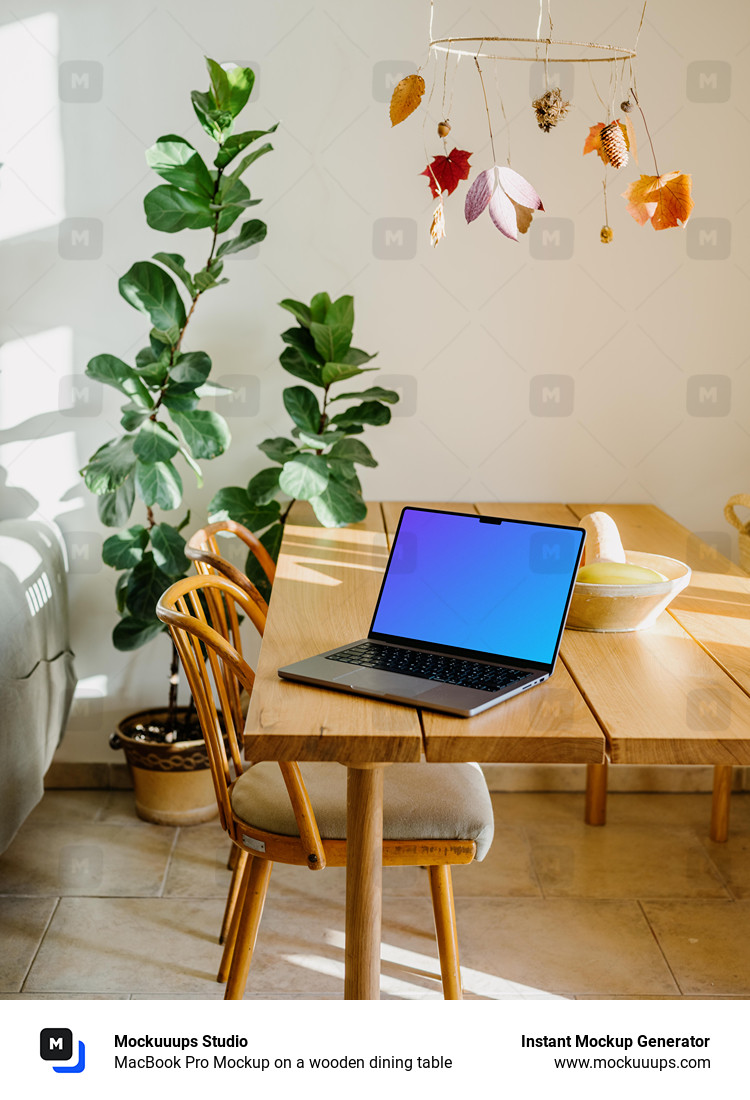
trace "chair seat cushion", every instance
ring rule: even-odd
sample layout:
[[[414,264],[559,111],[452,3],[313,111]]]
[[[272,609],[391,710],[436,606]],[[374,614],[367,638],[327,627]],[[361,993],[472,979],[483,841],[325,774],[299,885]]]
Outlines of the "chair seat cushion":
[[[473,763],[448,764],[416,763],[391,765],[385,768],[383,828],[384,839],[473,840],[477,843],[476,860],[482,860],[491,843],[494,829],[492,806],[484,777],[478,765]],[[299,835],[291,804],[279,766],[274,762],[263,762],[250,767],[232,787],[232,806],[236,815],[248,825],[264,831],[289,836]],[[346,839],[346,768],[338,763],[304,763],[300,765],[322,839]]]

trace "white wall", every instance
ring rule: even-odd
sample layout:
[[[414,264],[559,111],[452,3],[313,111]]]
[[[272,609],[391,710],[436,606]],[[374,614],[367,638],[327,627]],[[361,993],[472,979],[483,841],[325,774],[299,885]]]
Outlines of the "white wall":
[[[308,299],[319,289],[355,294],[357,339],[406,393],[391,425],[365,436],[382,465],[365,475],[365,492],[373,498],[653,501],[726,553],[735,547],[721,510],[730,494],[748,490],[747,248],[747,100],[750,12],[744,0],[717,0],[710,6],[651,0],[639,46],[638,85],[662,169],[692,172],[696,210],[688,229],[657,233],[632,221],[619,194],[638,172],[632,164],[611,180],[608,199],[615,242],[602,246],[601,163],[580,153],[590,125],[604,117],[590,74],[608,99],[609,65],[575,66],[572,112],[547,136],[533,122],[528,63],[484,63],[498,158],[504,164],[507,144],[497,91],[510,121],[512,164],[540,190],[547,211],[518,245],[501,238],[485,215],[468,228],[462,216],[466,183],[446,203],[448,238],[433,252],[427,237],[433,204],[421,169],[441,148],[434,126],[442,115],[442,62],[432,105],[392,131],[387,116],[391,81],[426,60],[428,0],[230,0],[17,3],[0,6],[0,160],[0,300],[0,516],[27,514],[37,508],[65,529],[72,557],[71,595],[78,677],[85,681],[59,760],[113,760],[105,740],[115,716],[163,699],[167,646],[163,639],[131,656],[111,648],[114,574],[98,562],[103,530],[77,472],[93,450],[118,431],[118,397],[81,379],[88,358],[106,349],[127,359],[143,344],[144,322],[117,294],[116,279],[134,262],[162,248],[201,258],[197,235],[158,235],[145,225],[141,198],[154,184],[142,152],[158,135],[171,130],[207,147],[189,104],[189,89],[207,87],[203,55],[254,65],[259,79],[242,128],[262,128],[280,119],[274,152],[251,169],[248,180],[270,232],[263,246],[226,264],[232,283],[200,301],[188,342],[212,354],[217,378],[247,375],[246,399],[229,418],[234,437],[230,453],[206,466],[206,491],[186,494],[197,526],[216,487],[244,483],[263,465],[257,442],[288,430],[280,393],[288,380],[276,362],[288,316],[275,305],[284,296]],[[552,14],[559,37],[631,44],[640,18],[640,0],[556,0]],[[435,33],[534,35],[539,7],[531,0],[475,5],[437,0]],[[492,165],[476,68],[466,60],[448,75],[452,144],[474,151],[474,170]],[[561,375],[560,402],[541,400],[540,375]],[[638,117],[642,171],[654,171]]]

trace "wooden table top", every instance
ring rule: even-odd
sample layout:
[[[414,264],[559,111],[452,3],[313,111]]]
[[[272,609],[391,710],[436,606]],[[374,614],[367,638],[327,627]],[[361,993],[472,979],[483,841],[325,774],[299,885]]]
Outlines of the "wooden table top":
[[[750,764],[750,577],[654,505],[388,502],[370,504],[364,522],[341,529],[320,529],[308,505],[296,504],[286,526],[246,728],[246,753],[250,759],[417,762],[423,752],[427,760],[521,763],[599,763],[678,764]],[[543,685],[468,720],[280,680],[276,668],[367,634],[391,540],[404,503],[513,518],[573,524],[589,511],[606,510],[617,522],[626,548],[667,555],[686,562],[694,570],[690,584],[649,631],[607,634],[566,630],[555,674]]]

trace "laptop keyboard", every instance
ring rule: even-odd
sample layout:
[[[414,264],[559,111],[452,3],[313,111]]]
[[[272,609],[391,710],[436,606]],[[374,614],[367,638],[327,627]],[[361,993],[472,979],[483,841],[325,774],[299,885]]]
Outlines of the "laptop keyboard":
[[[364,642],[349,649],[328,655],[328,659],[350,664],[415,676],[425,679],[467,687],[494,693],[503,688],[528,676],[528,671],[493,666],[468,660],[370,642]]]

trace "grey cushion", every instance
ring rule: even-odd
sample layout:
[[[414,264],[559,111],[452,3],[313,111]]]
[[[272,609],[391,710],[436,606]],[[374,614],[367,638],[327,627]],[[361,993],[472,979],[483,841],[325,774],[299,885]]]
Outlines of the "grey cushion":
[[[491,801],[481,769],[474,763],[448,764],[393,764],[384,769],[384,839],[452,839],[475,840],[477,844],[476,860],[482,860],[492,841],[494,825]],[[289,798],[278,763],[264,762],[253,766],[238,779],[232,790],[232,806],[238,817],[258,829],[287,836],[299,835]],[[300,765],[322,839],[344,839],[346,835],[346,768],[337,763],[304,763]]]

